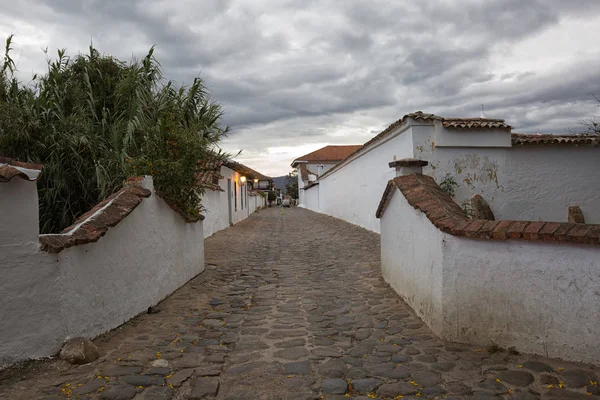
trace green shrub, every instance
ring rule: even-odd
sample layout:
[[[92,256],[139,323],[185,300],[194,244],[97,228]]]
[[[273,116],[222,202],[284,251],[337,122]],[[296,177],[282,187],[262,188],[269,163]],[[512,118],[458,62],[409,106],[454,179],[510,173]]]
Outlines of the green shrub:
[[[40,229],[42,233],[58,232],[73,223],[75,219],[119,188],[128,175],[152,174],[158,192],[193,221],[202,209],[198,198],[204,191],[197,184],[196,175],[226,156],[215,147],[229,130],[220,127],[221,106],[211,101],[201,78],[196,78],[190,86],[176,88],[172,81],[165,81],[152,47],[143,60],[126,63],[107,55],[103,55],[91,46],[88,54],[69,58],[64,50],[59,50],[57,59],[48,63],[47,73],[35,77],[26,86],[16,79],[15,65],[10,55],[12,35],[6,41],[5,55],[0,72],[0,155],[45,165],[38,186],[40,205]]]

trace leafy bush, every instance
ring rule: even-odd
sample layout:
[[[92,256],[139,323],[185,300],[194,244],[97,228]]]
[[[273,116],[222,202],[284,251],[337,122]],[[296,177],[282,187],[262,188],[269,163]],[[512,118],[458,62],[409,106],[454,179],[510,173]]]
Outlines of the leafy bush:
[[[454,197],[458,184],[454,178],[448,173],[447,173],[444,178],[439,184],[440,188],[447,193],[452,197]]]
[[[12,40],[12,35],[6,41],[5,55],[0,71],[0,155],[11,157],[24,161],[44,164],[44,170],[38,183],[40,203],[40,228],[42,233],[57,232],[72,224],[76,218],[119,188],[128,175],[153,174],[156,190],[193,221],[202,210],[198,198],[204,191],[197,183],[197,175],[226,156],[215,147],[229,130],[220,127],[221,106],[211,101],[201,78],[195,78],[191,86],[176,88],[173,82],[163,80],[161,66],[154,57],[154,48],[140,61],[126,63],[107,55],[102,55],[91,46],[87,55],[68,57],[64,50],[58,50],[58,59],[48,62],[47,73],[35,77],[25,86],[15,76],[15,65],[10,55]]]

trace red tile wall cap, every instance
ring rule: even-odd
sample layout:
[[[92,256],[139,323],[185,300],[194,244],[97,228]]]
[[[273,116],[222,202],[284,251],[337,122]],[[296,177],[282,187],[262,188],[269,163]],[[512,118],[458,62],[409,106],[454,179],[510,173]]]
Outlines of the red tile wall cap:
[[[11,158],[4,157],[0,157],[0,183],[10,182],[14,177],[30,181],[35,181],[38,179],[43,166],[42,164],[38,164],[21,162]],[[25,170],[29,170],[36,171],[33,173],[29,172]]]
[[[66,228],[59,234],[52,234],[40,235],[40,241],[42,245],[42,249],[51,253],[58,253],[67,248],[88,243],[92,243],[98,241],[101,237],[105,235],[109,228],[115,226],[127,216],[141,203],[142,199],[150,196],[152,192],[137,185],[131,185],[123,188],[98,204],[89,211],[83,215],[72,225]]]
[[[413,174],[397,177],[389,181],[383,194],[376,213],[377,218],[381,218],[391,198],[397,189],[403,194],[410,205],[423,212],[434,225],[442,231],[453,235],[479,239],[498,240],[517,239],[531,241],[555,242],[559,243],[600,244],[600,225],[535,221],[506,221],[472,220],[465,213],[453,200],[450,196],[439,187],[432,177],[420,174]]]
[[[577,134],[565,135],[543,134],[524,134],[514,133],[511,135],[512,145],[515,146],[544,145],[565,146],[563,145],[583,147],[600,147],[600,135],[596,134]]]
[[[415,121],[436,121],[447,122],[447,128],[464,129],[482,129],[491,128],[512,129],[512,127],[504,123],[504,120],[499,119],[465,118],[446,118],[435,115],[436,114],[425,113],[421,111],[407,114],[390,125],[377,135],[349,154],[332,168],[324,173],[322,177],[329,175],[338,169],[342,164],[355,155],[360,153],[370,145],[383,139],[397,128],[405,124],[408,119]]]

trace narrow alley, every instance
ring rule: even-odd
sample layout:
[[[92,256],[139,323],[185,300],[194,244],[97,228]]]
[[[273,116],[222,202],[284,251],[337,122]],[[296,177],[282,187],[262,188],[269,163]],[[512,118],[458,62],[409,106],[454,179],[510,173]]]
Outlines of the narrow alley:
[[[0,372],[0,399],[60,399],[69,398],[122,400],[194,399],[215,398],[224,400],[385,398],[424,399],[590,399],[600,395],[597,367],[517,354],[497,348],[481,348],[447,343],[436,338],[431,332],[381,277],[378,235],[342,221],[299,208],[273,208],[260,211],[241,223],[217,233],[206,240],[206,270],[157,306],[153,313],[141,315],[95,341],[101,353],[100,359],[88,365],[74,366],[58,361],[34,362]]]

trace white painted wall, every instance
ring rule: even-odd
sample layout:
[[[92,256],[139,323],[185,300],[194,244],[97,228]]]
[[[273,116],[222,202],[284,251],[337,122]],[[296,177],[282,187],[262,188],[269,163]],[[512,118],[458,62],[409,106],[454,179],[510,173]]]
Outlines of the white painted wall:
[[[415,311],[437,334],[443,327],[441,318],[442,312],[442,270],[443,262],[442,233],[432,225],[424,214],[414,209],[407,201],[401,193],[395,193],[391,199],[381,220],[381,265],[383,278]]]
[[[319,191],[319,208],[309,208],[347,221],[376,232],[380,231],[379,222],[375,217],[375,212],[386,184],[396,173],[387,164],[395,159],[416,158],[428,161],[430,166],[423,168],[424,173],[432,176],[439,184],[448,174],[458,182],[455,199],[460,204],[471,199],[473,195],[480,194],[489,204],[497,219],[520,220],[537,220],[566,222],[568,217],[568,207],[578,205],[582,210],[587,223],[600,223],[600,167],[600,149],[569,146],[558,147],[546,146],[510,147],[510,132],[506,130],[449,130],[442,127],[441,122],[413,121],[409,119],[408,124],[400,127],[386,138],[373,144],[339,168],[319,179],[320,187],[308,189]],[[307,206],[306,195],[300,190],[300,203]]]
[[[417,127],[408,128],[400,127],[383,140],[375,143],[358,156],[345,163],[338,169],[330,174],[326,175],[319,180],[319,210],[315,210],[347,221],[375,232],[380,232],[379,220],[374,216],[381,196],[384,191],[388,181],[395,176],[395,170],[389,168],[388,163],[394,159],[412,157],[413,152],[412,137]]]
[[[67,338],[81,335],[94,337],[116,327],[160,301],[204,270],[203,223],[187,224],[155,194],[145,200],[127,217],[97,242],[69,248],[57,254],[50,254],[39,250],[38,224],[32,225],[33,217],[37,218],[37,193],[35,183],[14,179],[7,183],[0,184],[0,206],[12,212],[0,214],[2,244],[0,248],[0,300],[4,305],[0,310],[0,367],[25,359],[45,357],[55,354]],[[151,179],[144,179],[145,187],[152,189]]]
[[[569,206],[580,205],[587,223],[600,223],[600,191],[596,190],[600,185],[600,149],[570,146],[529,146],[519,147],[501,146],[502,138],[510,138],[509,133],[471,132],[451,131],[444,129],[436,122],[435,132],[419,136],[415,143],[415,157],[429,161],[430,165],[423,170],[425,174],[432,176],[439,184],[448,173],[459,183],[455,197],[459,204],[479,193],[488,202],[497,219],[520,220],[535,220],[567,222]],[[445,137],[446,144],[457,145],[460,141],[461,147],[440,147],[440,137]],[[466,141],[467,135],[472,135],[471,143],[467,145]],[[449,143],[448,136],[455,137],[457,141]]]
[[[569,360],[600,364],[600,348],[597,344],[600,336],[600,277],[600,250],[595,245],[553,244],[523,241],[491,241],[452,236],[439,231],[423,214],[411,206],[397,189],[381,218],[381,238],[382,272],[385,279],[415,310],[422,319],[442,338],[459,342],[489,345],[492,341],[503,347],[515,346],[518,351]]]
[[[245,219],[256,210],[258,204],[263,208],[266,202],[261,196],[252,197],[246,189],[248,186],[242,184],[240,179],[241,175],[237,172],[227,167],[221,166],[221,175],[225,178],[219,179],[219,185],[225,191],[213,191],[207,189],[205,194],[202,199],[202,203],[205,209],[204,216],[204,237],[208,237],[219,231],[224,229],[230,226],[229,215],[229,201],[231,202],[232,212],[232,223],[235,224]],[[228,198],[228,179],[231,179],[231,199]],[[237,198],[234,194],[234,187],[237,187]],[[235,181],[238,185],[233,185]],[[237,202],[237,211],[235,206]]]
[[[315,185],[317,186],[313,186],[308,189],[304,191],[305,195],[306,208],[318,212],[320,208],[319,205],[319,185]]]

